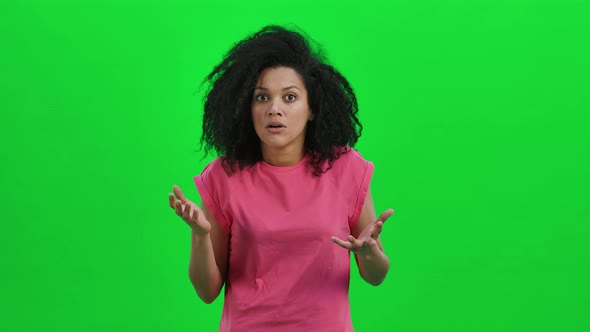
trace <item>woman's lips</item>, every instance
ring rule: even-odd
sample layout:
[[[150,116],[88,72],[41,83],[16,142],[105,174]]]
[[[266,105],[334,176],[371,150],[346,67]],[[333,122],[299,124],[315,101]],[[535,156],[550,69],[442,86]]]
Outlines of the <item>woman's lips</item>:
[[[271,133],[279,133],[283,131],[286,127],[282,122],[278,121],[271,121],[267,123],[266,129]]]
[[[279,133],[283,131],[286,127],[282,126],[279,127],[269,126],[265,128],[272,133]]]

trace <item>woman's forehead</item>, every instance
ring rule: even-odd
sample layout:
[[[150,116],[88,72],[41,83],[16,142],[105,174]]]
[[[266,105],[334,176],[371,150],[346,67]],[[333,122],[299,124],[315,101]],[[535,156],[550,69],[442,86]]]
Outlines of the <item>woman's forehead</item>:
[[[262,71],[257,81],[257,87],[266,88],[279,88],[281,89],[289,87],[296,87],[300,89],[304,88],[304,84],[298,72],[293,69],[289,67],[270,67],[272,68],[267,68]]]

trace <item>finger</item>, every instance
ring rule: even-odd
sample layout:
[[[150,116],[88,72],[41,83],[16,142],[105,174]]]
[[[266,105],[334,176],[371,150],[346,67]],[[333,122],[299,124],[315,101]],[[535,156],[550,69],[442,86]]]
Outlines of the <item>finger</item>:
[[[354,237],[355,236],[349,235],[347,238],[347,239],[351,244],[353,249],[360,249],[362,246],[362,241],[359,240]]]
[[[183,213],[183,206],[181,201],[180,200],[176,200],[178,201],[175,201],[175,210],[177,214],[177,215],[182,217]]]
[[[377,218],[377,221],[385,222],[394,212],[394,210],[393,209],[389,209],[385,211]]]
[[[362,241],[360,240],[359,239],[360,244],[360,248],[358,248],[358,252],[365,251],[366,253],[366,251],[375,247],[377,247],[377,243],[376,239],[370,238],[367,239]]]
[[[184,212],[182,218],[187,221],[190,221],[191,217],[191,214],[192,208],[191,204],[186,204],[185,207]]]
[[[382,231],[383,227],[383,222],[378,220],[372,228],[371,233],[371,238],[376,239],[377,239]]]
[[[340,239],[332,236],[331,241],[335,243],[341,247],[345,249],[350,250],[352,249],[352,244],[348,242],[343,241]]]
[[[169,193],[169,203],[170,207],[174,209],[175,207],[175,198],[173,194],[171,193]]]
[[[174,185],[173,188],[174,193],[177,198],[184,203],[187,203],[188,201],[186,197],[184,195],[180,188],[176,185]]]

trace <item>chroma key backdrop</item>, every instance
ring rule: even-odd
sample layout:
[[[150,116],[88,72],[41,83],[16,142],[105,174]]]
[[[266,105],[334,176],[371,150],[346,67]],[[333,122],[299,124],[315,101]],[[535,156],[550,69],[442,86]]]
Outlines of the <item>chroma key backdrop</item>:
[[[351,310],[355,331],[452,332],[590,331],[590,170],[590,49],[590,2],[581,0],[443,1],[263,1],[15,0],[0,2],[0,119],[2,210],[0,295],[2,331],[217,331],[222,310],[223,296],[208,306],[198,299],[188,277],[190,228],[168,208],[167,195],[177,183],[191,199],[201,202],[192,180],[215,155],[204,156],[199,145],[205,88],[199,84],[235,42],[271,23],[300,28],[322,45],[330,62],[348,78],[357,94],[364,131],[356,147],[376,167],[371,187],[377,212],[395,208],[382,233],[383,246],[392,263],[385,283],[375,288],[362,281],[353,262],[350,285]]]

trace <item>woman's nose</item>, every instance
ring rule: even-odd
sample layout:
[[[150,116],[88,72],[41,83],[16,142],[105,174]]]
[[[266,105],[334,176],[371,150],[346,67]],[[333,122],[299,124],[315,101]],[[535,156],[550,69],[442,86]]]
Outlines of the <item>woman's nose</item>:
[[[273,102],[268,111],[268,115],[270,116],[273,115],[282,115],[282,112],[280,108],[280,105],[277,101]]]

